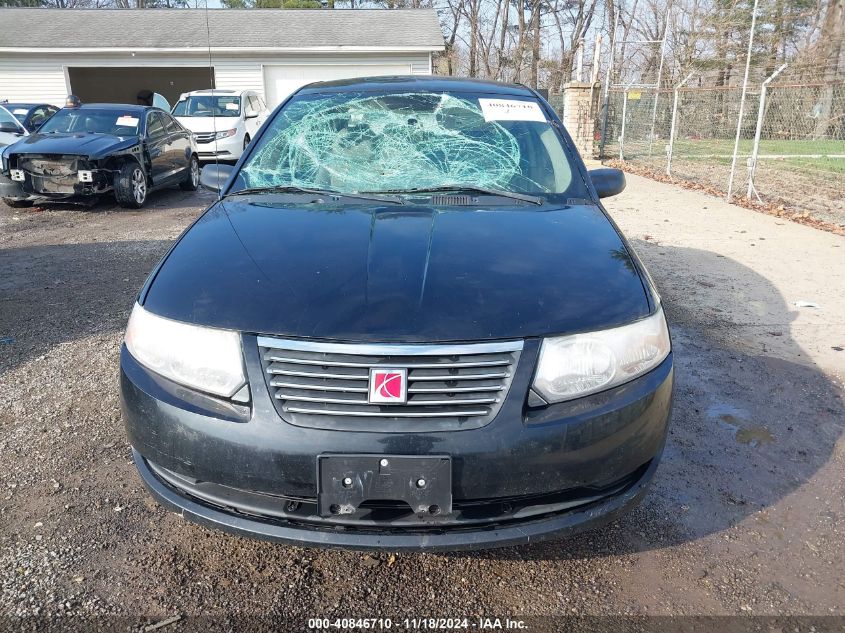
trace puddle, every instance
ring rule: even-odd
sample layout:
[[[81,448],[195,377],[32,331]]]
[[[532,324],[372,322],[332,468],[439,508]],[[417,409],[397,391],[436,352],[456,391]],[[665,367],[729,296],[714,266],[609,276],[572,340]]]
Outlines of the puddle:
[[[707,415],[716,420],[717,424],[724,429],[733,432],[735,440],[739,443],[755,448],[773,443],[775,438],[765,426],[749,424],[748,413],[743,409],[724,403],[720,403],[710,406],[707,410]]]
[[[772,443],[774,438],[770,431],[766,427],[760,426],[753,426],[749,427],[741,428],[736,431],[735,437],[737,441],[743,444],[747,444],[755,448],[764,445]]]

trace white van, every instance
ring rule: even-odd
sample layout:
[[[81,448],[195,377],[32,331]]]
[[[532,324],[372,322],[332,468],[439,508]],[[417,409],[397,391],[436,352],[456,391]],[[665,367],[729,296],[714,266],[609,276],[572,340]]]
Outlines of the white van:
[[[268,116],[269,112],[262,98],[254,91],[245,91],[210,89],[182,93],[178,102],[172,109],[172,113],[180,123],[192,132],[197,144],[199,161],[226,160],[237,160]]]

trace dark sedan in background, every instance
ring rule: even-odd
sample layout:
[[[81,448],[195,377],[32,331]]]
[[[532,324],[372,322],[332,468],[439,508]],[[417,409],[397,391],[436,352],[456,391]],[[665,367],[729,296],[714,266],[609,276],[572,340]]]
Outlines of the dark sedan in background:
[[[29,133],[33,133],[54,114],[59,111],[59,108],[51,104],[38,103],[3,102],[0,104],[13,114]]]
[[[614,518],[642,499],[663,451],[672,400],[673,356],[660,298],[644,268],[599,201],[625,187],[622,171],[603,169],[588,172],[558,118],[538,93],[522,86],[440,78],[386,77],[314,84],[301,89],[274,113],[236,166],[206,166],[201,180],[223,195],[181,237],[145,283],[131,314],[121,355],[122,402],[126,427],[140,475],[157,500],[192,521],[254,537],[298,544],[357,548],[444,549],[503,546],[573,533]]]
[[[90,104],[79,107],[59,110],[32,134],[2,150],[2,169],[0,173],[0,197],[9,205],[15,207],[29,206],[36,202],[52,201],[90,203],[97,200],[100,195],[113,191],[119,205],[130,208],[139,208],[144,205],[150,191],[163,187],[177,185],[186,190],[196,190],[199,180],[199,167],[195,144],[190,133],[169,114],[157,108],[135,105]]]

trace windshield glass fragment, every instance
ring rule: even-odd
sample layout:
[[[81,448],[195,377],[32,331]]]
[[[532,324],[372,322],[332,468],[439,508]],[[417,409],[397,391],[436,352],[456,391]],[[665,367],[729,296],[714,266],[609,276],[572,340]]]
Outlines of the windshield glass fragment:
[[[503,110],[491,112],[486,99],[467,93],[362,93],[313,94],[294,98],[272,122],[239,173],[232,190],[289,185],[342,192],[373,192],[463,186],[542,196],[570,193],[575,184],[569,159],[558,136],[535,100],[503,100]]]

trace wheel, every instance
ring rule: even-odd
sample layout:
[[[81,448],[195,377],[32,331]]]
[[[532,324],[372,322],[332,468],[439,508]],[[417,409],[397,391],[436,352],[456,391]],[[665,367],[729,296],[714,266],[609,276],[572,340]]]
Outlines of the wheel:
[[[250,139],[249,135],[247,133],[244,138],[243,151],[245,151],[249,145]]]
[[[185,179],[179,183],[180,188],[185,191],[196,191],[199,185],[200,173],[199,161],[195,155],[192,155],[190,160],[189,167],[187,171]]]
[[[115,178],[114,188],[116,200],[121,207],[128,208],[141,208],[144,204],[146,200],[148,192],[147,180],[144,171],[140,165],[133,161],[127,161],[121,167]]]
[[[12,208],[25,208],[32,207],[34,203],[29,200],[20,200],[7,198],[3,198],[2,201],[8,206]]]

